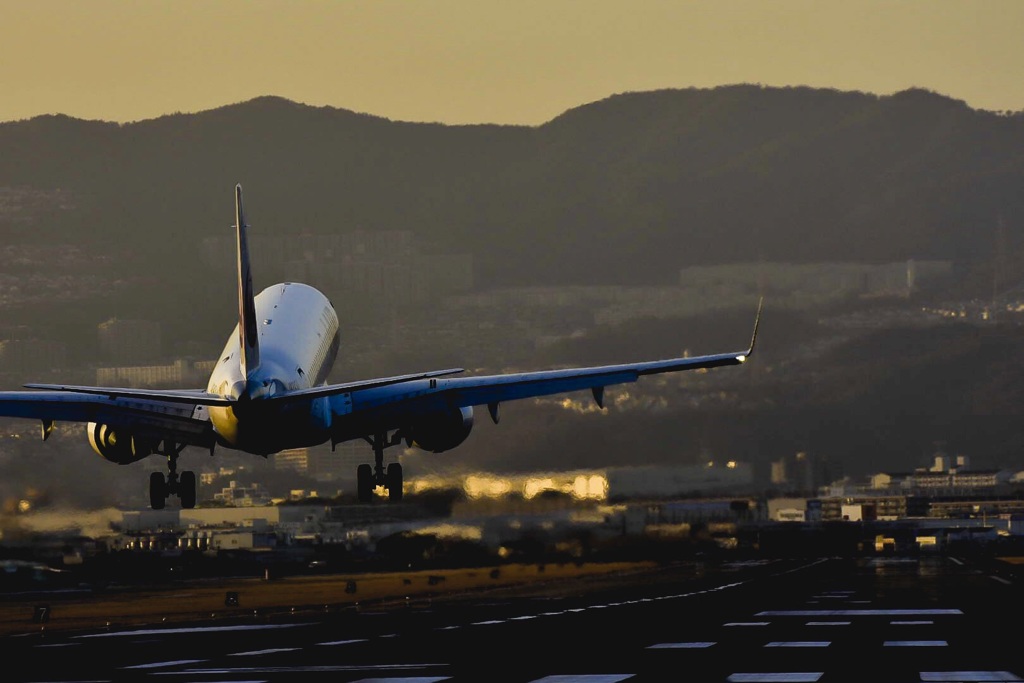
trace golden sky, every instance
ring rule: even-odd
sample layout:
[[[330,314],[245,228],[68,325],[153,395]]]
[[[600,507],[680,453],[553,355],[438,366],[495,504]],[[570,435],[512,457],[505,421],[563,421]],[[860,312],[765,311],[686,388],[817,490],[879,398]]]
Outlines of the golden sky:
[[[328,105],[398,120],[466,123],[541,124],[568,109],[621,92],[752,83],[775,86],[802,85],[885,94],[920,86],[988,110],[1024,110],[1024,0],[234,0],[0,0],[0,122],[50,113],[121,122],[154,118],[168,113],[200,111],[271,94],[312,105]]]

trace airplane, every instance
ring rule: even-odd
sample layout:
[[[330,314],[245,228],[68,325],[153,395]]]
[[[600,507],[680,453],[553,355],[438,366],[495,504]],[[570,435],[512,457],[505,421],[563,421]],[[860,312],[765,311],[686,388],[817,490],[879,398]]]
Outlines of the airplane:
[[[214,452],[217,446],[266,457],[281,450],[344,442],[363,439],[373,448],[374,464],[358,464],[356,489],[359,502],[370,502],[377,486],[384,489],[390,502],[403,499],[403,471],[399,461],[384,465],[384,449],[401,443],[436,454],[459,446],[473,428],[475,406],[486,406],[493,423],[499,422],[499,405],[504,402],[589,389],[599,408],[603,408],[604,387],[633,382],[646,375],[743,364],[753,352],[764,300],[759,300],[749,347],[743,351],[611,365],[456,378],[462,367],[331,384],[326,383],[339,350],[339,319],[329,298],[313,286],[296,282],[281,282],[254,293],[241,183],[235,185],[235,220],[238,320],[210,374],[206,389],[152,389],[29,383],[22,390],[0,392],[0,416],[39,419],[43,442],[51,435],[57,421],[86,423],[88,441],[95,452],[110,462],[126,466],[153,455],[166,457],[168,473],[151,472],[149,482],[150,508],[163,509],[169,497],[177,496],[183,509],[195,508],[197,493],[195,472],[177,470],[177,459],[187,445]]]

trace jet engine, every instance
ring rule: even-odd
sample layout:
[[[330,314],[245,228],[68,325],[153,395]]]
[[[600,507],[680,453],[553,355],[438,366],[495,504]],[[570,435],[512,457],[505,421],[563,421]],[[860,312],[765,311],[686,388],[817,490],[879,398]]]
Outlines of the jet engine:
[[[432,413],[416,420],[401,431],[407,445],[414,446],[427,451],[437,453],[449,450],[459,445],[468,437],[473,425],[473,411],[471,406],[455,408],[439,413]]]
[[[107,425],[89,422],[87,428],[89,442],[94,451],[107,460],[119,464],[128,464],[136,462],[153,453],[156,445],[152,440],[138,438],[129,433],[116,431]]]

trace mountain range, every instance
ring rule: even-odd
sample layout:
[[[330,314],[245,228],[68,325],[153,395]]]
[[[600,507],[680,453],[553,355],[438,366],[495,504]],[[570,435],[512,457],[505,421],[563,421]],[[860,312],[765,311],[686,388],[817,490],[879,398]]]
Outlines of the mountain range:
[[[251,199],[254,233],[292,234],[306,231],[413,230],[427,249],[473,255],[477,287],[583,284],[672,284],[684,266],[769,261],[802,263],[828,261],[890,262],[911,259],[952,259],[964,264],[990,260],[997,249],[1016,264],[1024,243],[1024,115],[973,110],[963,102],[917,88],[886,96],[822,89],[735,85],[619,94],[574,108],[540,126],[450,125],[396,121],[337,108],[306,106],[271,95],[206,111],[122,124],[49,115],[0,124],[0,187],[61,190],[63,208],[52,206],[27,229],[0,225],[9,239],[92,243],[136,261],[141,269],[173,262],[188,269],[190,248],[231,221],[230,189],[240,181]]]

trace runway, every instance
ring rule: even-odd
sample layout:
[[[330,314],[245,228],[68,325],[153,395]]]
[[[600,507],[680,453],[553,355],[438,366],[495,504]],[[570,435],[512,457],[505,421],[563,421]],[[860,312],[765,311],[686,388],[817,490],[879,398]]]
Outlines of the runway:
[[[667,570],[592,582],[572,580],[479,593],[470,592],[407,604],[391,602],[372,609],[187,622],[167,626],[8,636],[2,640],[10,681],[333,681],[337,683],[429,683],[437,681],[507,681],[511,683],[614,683],[618,681],[725,681],[734,683],[864,681],[891,683],[930,681],[1024,681],[1024,652],[1014,625],[1022,594],[1016,578],[956,557],[809,558],[726,564],[705,575]]]

